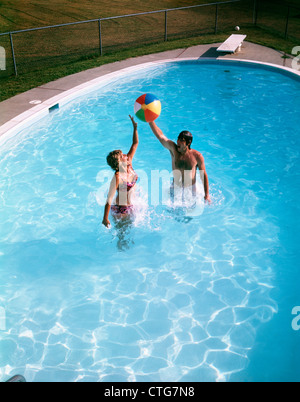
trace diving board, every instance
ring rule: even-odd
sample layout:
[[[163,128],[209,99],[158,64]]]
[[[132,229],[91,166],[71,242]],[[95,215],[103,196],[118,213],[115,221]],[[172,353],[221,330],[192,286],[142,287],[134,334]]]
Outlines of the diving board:
[[[248,35],[244,35],[232,34],[227,40],[220,45],[217,49],[218,52],[222,52],[235,53],[239,48],[239,51],[241,47],[243,42],[247,36]]]

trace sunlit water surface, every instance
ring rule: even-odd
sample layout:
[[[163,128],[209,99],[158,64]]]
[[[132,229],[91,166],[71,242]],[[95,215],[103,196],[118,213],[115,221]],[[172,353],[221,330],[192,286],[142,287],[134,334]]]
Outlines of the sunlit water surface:
[[[300,81],[268,69],[225,63],[180,62],[158,65],[115,80],[97,91],[79,98],[20,133],[1,146],[0,178],[0,307],[6,318],[0,332],[0,377],[4,380],[15,373],[23,374],[28,381],[207,381],[299,379],[299,336],[291,327],[291,310],[298,301],[299,265],[299,137]],[[194,135],[193,147],[203,153],[210,182],[212,204],[203,206],[193,215],[180,208],[152,204],[142,179],[138,185],[136,214],[130,222],[121,223],[111,218],[112,230],[102,227],[103,208],[99,203],[109,179],[103,180],[107,154],[114,149],[129,150],[133,129],[127,114],[133,114],[134,100],[144,92],[154,93],[162,100],[162,113],[157,122],[167,136],[175,141],[180,130],[189,129]],[[140,145],[132,166],[143,176],[151,177],[151,170],[171,170],[169,151],[162,148],[146,124],[139,122]]]

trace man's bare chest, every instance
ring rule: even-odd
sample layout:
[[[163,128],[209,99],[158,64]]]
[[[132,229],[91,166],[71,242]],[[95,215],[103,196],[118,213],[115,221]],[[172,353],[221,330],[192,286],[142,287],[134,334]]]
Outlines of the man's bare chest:
[[[197,167],[197,162],[196,158],[192,155],[180,155],[179,152],[176,156],[175,154],[175,168],[181,170],[192,170]]]

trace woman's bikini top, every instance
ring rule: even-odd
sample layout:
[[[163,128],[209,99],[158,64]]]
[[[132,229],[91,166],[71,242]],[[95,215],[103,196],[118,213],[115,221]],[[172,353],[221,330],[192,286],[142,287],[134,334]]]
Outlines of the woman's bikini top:
[[[138,176],[132,168],[132,172],[134,173],[134,176],[131,182],[123,183],[122,182],[119,186],[119,191],[125,191],[129,192],[135,185],[138,179]]]

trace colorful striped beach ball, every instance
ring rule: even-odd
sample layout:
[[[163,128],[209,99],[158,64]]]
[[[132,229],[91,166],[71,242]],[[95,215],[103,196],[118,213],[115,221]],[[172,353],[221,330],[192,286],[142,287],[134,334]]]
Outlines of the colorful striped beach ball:
[[[149,93],[141,96],[137,99],[134,105],[134,110],[135,114],[141,121],[149,123],[149,122],[153,122],[154,120],[158,118],[161,112],[161,103],[158,98],[154,95]]]

